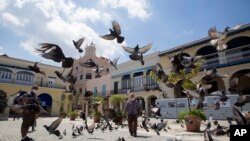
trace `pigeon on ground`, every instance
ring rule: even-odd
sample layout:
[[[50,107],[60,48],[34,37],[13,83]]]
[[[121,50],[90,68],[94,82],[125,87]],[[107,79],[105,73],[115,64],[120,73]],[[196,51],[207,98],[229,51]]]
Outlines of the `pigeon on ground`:
[[[83,38],[85,37],[81,38],[77,41],[72,40],[74,41],[72,41],[75,47],[79,52],[80,53],[82,53],[84,51],[80,48],[85,38]]]
[[[204,141],[213,141],[213,139],[209,131],[205,130],[204,135]]]
[[[139,60],[140,61],[142,65],[144,65],[143,54],[147,52],[152,46],[152,43],[148,43],[150,44],[143,46],[145,47],[139,48],[139,45],[137,45],[137,46],[133,48],[122,46],[122,47],[126,52],[130,53],[129,58],[130,56],[130,59],[135,61]]]
[[[31,70],[36,73],[40,73],[45,76],[46,76],[45,72],[40,70],[40,68],[38,66],[38,62],[34,62],[36,63],[32,66],[28,66],[30,70]]]
[[[119,23],[117,21],[113,20],[112,23],[113,30],[111,29],[109,29],[110,32],[111,33],[100,37],[107,40],[114,40],[116,38],[118,43],[122,43],[124,41],[124,37],[120,36],[121,34],[121,29]]]
[[[40,49],[36,49],[36,50],[41,53],[41,56],[47,59],[51,59],[52,60],[59,63],[60,62],[62,62],[62,67],[65,68],[71,68],[73,66],[74,60],[72,57],[65,57],[65,56],[62,50],[58,45],[49,43],[40,43],[42,44],[38,44],[42,47]]]

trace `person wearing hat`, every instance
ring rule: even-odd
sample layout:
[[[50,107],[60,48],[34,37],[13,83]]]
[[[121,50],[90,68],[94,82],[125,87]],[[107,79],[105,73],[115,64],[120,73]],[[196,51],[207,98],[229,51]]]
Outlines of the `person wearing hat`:
[[[130,93],[129,96],[129,98],[125,105],[124,114],[127,113],[128,120],[128,124],[129,130],[131,136],[137,137],[137,120],[139,113],[141,109],[140,103],[135,99],[135,95],[132,93]]]
[[[33,139],[28,137],[27,134],[30,126],[34,126],[36,115],[37,114],[40,112],[39,101],[38,103],[37,98],[36,96],[38,92],[38,87],[39,86],[35,85],[31,87],[31,92],[24,94],[21,98],[23,102],[23,110],[22,115],[23,121],[21,127],[21,133],[22,137],[21,141],[33,141]]]

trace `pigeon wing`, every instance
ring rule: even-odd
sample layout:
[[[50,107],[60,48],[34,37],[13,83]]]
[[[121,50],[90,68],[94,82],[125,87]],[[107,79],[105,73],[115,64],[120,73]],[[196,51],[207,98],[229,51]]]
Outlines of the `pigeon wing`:
[[[134,53],[134,48],[133,48],[122,46],[122,47],[126,52],[130,53]]]
[[[237,109],[234,105],[233,110],[234,117],[238,125],[246,125],[247,124],[247,120],[238,109]]]
[[[149,43],[149,44],[141,48],[140,48],[138,52],[141,53],[145,53],[152,47],[152,43]]]
[[[121,30],[120,26],[118,22],[114,20],[115,21],[112,21],[113,30],[114,30],[117,35],[120,35],[121,34]]]
[[[80,38],[76,43],[76,47],[77,49],[80,48],[80,47],[85,39],[84,37],[82,38]]]
[[[111,34],[106,34],[108,35],[100,36],[100,37],[107,40],[111,40],[115,39],[115,36]]]
[[[45,48],[48,50],[45,50],[49,52],[45,53],[45,51],[42,55],[42,57],[47,58],[45,59],[50,59],[56,62],[61,62],[61,60],[65,58],[65,57],[61,49],[58,45],[54,44],[47,43],[43,43],[39,45],[43,46],[40,48]]]
[[[112,61],[114,65],[116,65],[119,59],[119,57],[116,58]]]
[[[63,118],[60,117],[53,122],[52,123],[49,127],[49,132],[52,133],[53,133],[60,124]]]

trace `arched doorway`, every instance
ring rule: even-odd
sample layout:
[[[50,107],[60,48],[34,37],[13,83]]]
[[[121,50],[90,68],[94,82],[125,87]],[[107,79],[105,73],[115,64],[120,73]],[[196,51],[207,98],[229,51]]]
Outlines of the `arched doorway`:
[[[43,93],[39,95],[38,98],[40,102],[41,105],[48,114],[50,114],[52,109],[52,98],[49,94],[45,93]]]
[[[151,108],[155,107],[156,105],[156,101],[157,97],[153,95],[152,95],[147,98],[148,104],[148,115],[151,115]]]
[[[238,78],[238,84],[237,88],[239,89],[239,92],[245,95],[248,94],[249,96],[250,92],[250,69],[244,69],[236,72],[230,77],[229,82],[236,77]]]
[[[7,106],[7,93],[5,91],[1,90],[0,91],[0,114],[3,114],[5,109]]]
[[[202,78],[202,82],[205,84],[211,84],[212,86],[211,88],[207,90],[208,94],[213,92],[215,91],[224,90],[225,92],[226,87],[225,89],[225,84],[223,80],[222,79],[222,78],[217,77],[213,78],[209,76],[206,76]]]

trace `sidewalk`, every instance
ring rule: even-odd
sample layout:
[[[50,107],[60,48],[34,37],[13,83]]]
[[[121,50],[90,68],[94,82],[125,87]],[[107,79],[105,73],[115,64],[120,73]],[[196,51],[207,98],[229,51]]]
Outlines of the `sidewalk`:
[[[138,126],[138,137],[134,137],[130,136],[129,132],[127,127],[121,128],[112,131],[106,130],[103,132],[99,129],[94,131],[92,135],[88,133],[84,128],[83,135],[79,136],[75,138],[72,137],[72,125],[80,127],[83,123],[83,120],[79,118],[74,121],[70,121],[68,117],[61,122],[58,128],[61,133],[66,129],[67,135],[62,137],[61,141],[81,141],[85,140],[96,141],[116,141],[120,137],[124,137],[126,141],[175,141],[173,140],[169,140],[175,138],[175,136],[181,136],[182,141],[203,141],[204,139],[203,133],[195,133],[185,132],[185,128],[181,128],[180,124],[175,124],[173,120],[168,120],[169,125],[171,129],[167,131],[161,131],[159,137],[152,129],[148,132]],[[0,121],[0,141],[20,141],[21,137],[20,132],[20,128],[22,120],[21,119],[14,121],[10,118],[9,121]],[[42,125],[49,125],[57,118],[38,118],[37,123],[36,131],[28,133],[28,136],[31,137],[37,141],[55,141],[60,139],[54,135],[50,135],[45,129]],[[229,138],[226,136],[217,136],[213,135],[213,138],[219,141],[229,141]],[[219,123],[222,125],[227,125],[226,120]],[[159,122],[161,120],[151,119],[152,122]],[[138,119],[138,124],[141,124],[141,118]],[[88,123],[91,124],[92,120],[88,120]],[[216,126],[213,125],[211,129],[212,129]],[[115,127],[114,123],[112,127]]]

